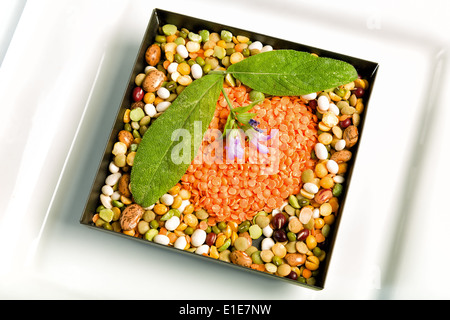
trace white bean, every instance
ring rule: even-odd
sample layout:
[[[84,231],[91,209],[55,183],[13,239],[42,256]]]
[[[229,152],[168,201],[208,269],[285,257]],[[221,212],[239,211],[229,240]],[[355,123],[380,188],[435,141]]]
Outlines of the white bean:
[[[175,241],[174,246],[176,248],[182,250],[186,247],[187,243],[186,237],[185,236],[181,236]]]
[[[315,218],[315,219],[320,217],[320,210],[318,208],[314,208],[313,210],[313,214],[312,217]]]
[[[173,62],[170,64],[169,65],[167,69],[168,73],[172,74],[172,73],[176,72],[178,67],[178,63],[177,62]]]
[[[160,197],[160,202],[167,206],[171,206],[172,205],[174,201],[174,197],[172,195],[168,194],[164,194],[164,195]]]
[[[103,194],[100,195],[100,200],[102,204],[105,208],[110,209],[112,208],[112,202],[111,204],[112,200],[111,197],[107,196]]]
[[[147,104],[144,106],[144,110],[147,115],[151,117],[154,117],[157,113],[155,106],[152,104]]]
[[[159,97],[164,100],[169,98],[170,94],[170,92],[167,88],[163,87],[162,87],[158,89],[157,92],[158,97]]]
[[[111,163],[110,161],[109,167],[109,171],[112,173],[118,173],[120,169],[117,165],[114,165],[116,164],[112,161]]]
[[[163,112],[165,111],[170,107],[171,103],[172,102],[165,101],[163,101],[159,103],[156,107],[157,112]]]
[[[337,141],[335,145],[335,149],[338,151],[340,151],[344,149],[346,145],[346,141],[344,139],[340,139],[342,140]]]
[[[275,243],[273,239],[269,237],[263,239],[261,243],[261,250],[270,250]]]
[[[202,77],[203,75],[203,71],[202,67],[198,64],[193,64],[191,68],[192,77],[195,79],[198,79]]]
[[[191,245],[195,247],[198,247],[202,245],[206,241],[206,237],[207,235],[205,231],[201,229],[196,229],[191,236]]]
[[[105,184],[112,186],[114,186],[119,180],[121,176],[121,173],[119,172],[111,174],[108,176],[107,177],[105,181]]]
[[[338,183],[342,184],[345,180],[345,178],[344,177],[340,175],[337,175],[333,177],[334,182],[337,183]]]
[[[181,205],[178,209],[179,212],[182,213],[183,213],[185,209],[190,203],[190,201],[188,200],[182,200],[182,204]]]
[[[198,254],[202,255],[204,254],[208,254],[209,252],[210,247],[207,245],[205,244],[200,246],[196,249],[195,253]]]
[[[144,210],[152,210],[154,208],[155,204],[152,205],[148,207],[145,207]]]
[[[328,157],[328,151],[325,146],[325,145],[321,143],[317,143],[315,146],[315,153],[318,159],[323,160],[327,159]]]
[[[316,194],[319,190],[318,186],[315,184],[310,182],[303,184],[303,188],[308,192],[314,194]]]
[[[102,188],[102,193],[107,196],[111,196],[114,192],[113,188],[109,185],[104,185]]]
[[[333,112],[336,116],[339,116],[340,112],[339,108],[333,103],[330,103],[329,107],[329,111]]]
[[[177,216],[173,216],[165,222],[165,228],[170,231],[174,231],[180,224],[180,218]]]
[[[153,67],[154,66],[147,66],[145,69],[145,74],[148,74],[149,72],[150,71],[157,68]]]
[[[273,210],[272,211],[272,216],[276,215],[277,214],[282,212],[282,209],[277,208]]]
[[[265,45],[260,51],[262,52],[260,53],[271,51],[273,50],[273,47],[269,45]]]
[[[259,41],[254,41],[256,42],[252,42],[249,46],[248,49],[251,50],[256,49],[261,51],[263,47],[263,44]]]
[[[303,95],[302,98],[309,101],[310,100],[316,99],[317,95],[317,93],[309,93],[311,94]]]
[[[179,55],[183,58],[186,59],[189,55],[189,53],[186,47],[185,46],[180,44],[181,45],[178,45],[176,50]]]
[[[263,231],[263,235],[268,238],[270,238],[273,234],[273,229],[269,226],[271,225],[266,225],[268,226],[264,227],[262,231]]]
[[[119,200],[121,196],[120,192],[116,191],[111,195],[111,199],[114,200]]]
[[[178,71],[176,71],[171,74],[171,78],[173,81],[177,81],[178,79],[181,75]]]
[[[330,103],[327,96],[323,95],[319,97],[317,103],[318,101],[318,108],[322,111],[327,111],[329,109],[330,105]]]
[[[154,236],[153,241],[156,243],[164,245],[168,245],[170,242],[170,240],[166,235],[158,234]]]
[[[329,173],[336,174],[338,173],[339,167],[336,161],[330,159],[329,161],[328,159],[326,166],[329,172]]]

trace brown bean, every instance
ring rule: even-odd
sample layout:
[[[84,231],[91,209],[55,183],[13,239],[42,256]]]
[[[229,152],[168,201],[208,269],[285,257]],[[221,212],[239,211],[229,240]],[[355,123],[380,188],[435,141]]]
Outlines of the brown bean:
[[[128,198],[130,198],[132,195],[129,189],[130,179],[130,175],[131,174],[127,173],[121,176],[118,183],[118,189],[120,194]]]
[[[128,206],[127,206],[124,211],[123,211],[121,216],[120,221],[121,226],[124,231],[128,231],[132,230],[136,227],[138,223],[145,211],[142,207],[137,204],[132,204]]]
[[[332,191],[329,189],[322,189],[317,193],[316,194],[314,198],[314,201],[319,204],[322,204],[326,202],[333,197]]]
[[[164,73],[156,69],[149,71],[142,83],[142,87],[144,91],[149,92],[156,92],[162,85],[165,80],[166,77]]]
[[[358,130],[356,126],[354,125],[350,125],[352,126],[349,126],[345,129],[343,134],[343,138],[346,142],[346,147],[349,148],[353,147],[357,142],[358,140]]]
[[[333,153],[333,154],[330,159],[335,161],[339,164],[341,163],[348,162],[352,157],[352,153],[348,150],[343,150]]]
[[[134,102],[131,106],[130,109],[133,110],[139,108],[140,108],[144,110],[145,106],[145,103],[142,101],[136,101],[138,102]]]
[[[151,66],[156,66],[159,62],[161,58],[161,47],[156,44],[152,44],[147,50],[145,56],[146,62]]]
[[[285,258],[287,262],[290,266],[298,266],[303,264],[306,260],[306,256],[305,254],[297,253],[288,253],[285,257]]]
[[[246,253],[242,251],[237,250],[230,253],[230,259],[232,263],[246,267],[250,267],[250,266],[252,263],[252,259]]]
[[[127,147],[128,149],[134,140],[134,137],[132,133],[128,131],[124,130],[121,130],[118,135],[118,139],[119,141],[124,143]]]

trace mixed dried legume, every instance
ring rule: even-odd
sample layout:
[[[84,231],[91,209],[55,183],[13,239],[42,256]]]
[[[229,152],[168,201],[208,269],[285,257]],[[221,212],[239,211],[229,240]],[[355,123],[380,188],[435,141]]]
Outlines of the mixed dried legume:
[[[144,208],[134,202],[130,187],[130,173],[139,144],[148,127],[168,108],[186,86],[213,70],[222,70],[250,56],[274,49],[270,46],[224,30],[219,33],[203,30],[189,30],[168,24],[163,26],[144,56],[148,66],[136,77],[130,105],[123,115],[123,128],[118,134],[112,152],[109,173],[101,190],[100,203],[92,220],[96,226],[235,264],[313,285],[326,256],[328,239],[332,230],[345,186],[348,164],[353,155],[352,148],[358,143],[360,118],[364,108],[364,94],[369,85],[366,79],[358,79],[351,83],[336,88],[299,97],[267,97],[246,87],[229,75],[225,79],[224,87],[234,106],[244,106],[257,99],[264,98],[263,102],[253,107],[252,112],[258,114],[255,118],[264,130],[279,129],[279,172],[265,175],[263,166],[245,163],[241,164],[192,164],[179,182],[150,207]],[[225,98],[221,94],[210,129],[223,129],[230,111]],[[212,140],[205,136],[200,152],[207,156]]]

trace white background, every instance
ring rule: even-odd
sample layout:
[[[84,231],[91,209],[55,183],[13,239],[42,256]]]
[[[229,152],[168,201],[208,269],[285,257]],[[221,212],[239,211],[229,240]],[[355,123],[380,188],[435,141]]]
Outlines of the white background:
[[[448,57],[450,3],[446,1],[267,1],[228,1],[68,0],[0,0],[0,156],[1,166],[0,195],[0,298],[7,299],[403,299],[448,299],[447,287],[450,283],[448,250],[450,218],[448,190],[450,178],[447,162],[450,152],[448,120],[450,114],[447,95],[450,91]],[[380,67],[369,109],[356,165],[324,290],[315,291],[249,274],[244,272],[91,230],[79,224],[86,199],[151,13],[155,7],[213,21],[378,62]]]

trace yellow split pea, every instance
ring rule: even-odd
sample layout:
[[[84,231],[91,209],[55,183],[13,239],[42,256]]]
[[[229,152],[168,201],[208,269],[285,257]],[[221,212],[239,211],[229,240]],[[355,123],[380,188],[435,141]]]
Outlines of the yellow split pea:
[[[325,217],[331,214],[333,209],[332,208],[331,204],[330,204],[327,202],[321,205],[319,209],[320,215]]]
[[[319,142],[325,145],[329,145],[332,141],[333,140],[333,136],[329,133],[328,132],[324,132],[319,135],[318,140]]]

